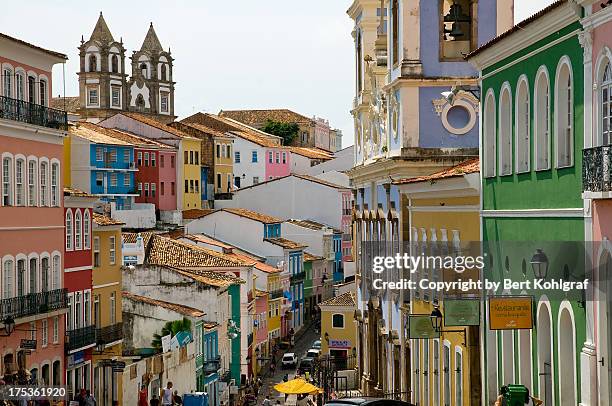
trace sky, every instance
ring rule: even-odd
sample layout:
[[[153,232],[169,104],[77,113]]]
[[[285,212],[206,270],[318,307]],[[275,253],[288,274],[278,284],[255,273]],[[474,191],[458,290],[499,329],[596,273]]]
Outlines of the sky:
[[[217,113],[221,110],[243,109],[287,108],[308,116],[318,116],[329,120],[331,126],[343,130],[343,147],[353,143],[353,122],[350,111],[354,94],[354,47],[351,35],[353,24],[346,12],[353,0],[229,0],[122,1],[30,0],[26,3],[15,1],[4,2],[0,16],[0,31],[39,46],[67,54],[69,59],[65,66],[55,66],[53,74],[53,96],[63,94],[64,83],[67,96],[78,96],[78,48],[82,34],[88,40],[101,10],[115,40],[122,38],[126,51],[126,65],[130,66],[129,55],[140,46],[152,21],[163,48],[170,49],[174,58],[175,110],[179,119],[198,111]],[[549,4],[554,0],[515,0],[515,22],[520,21]]]

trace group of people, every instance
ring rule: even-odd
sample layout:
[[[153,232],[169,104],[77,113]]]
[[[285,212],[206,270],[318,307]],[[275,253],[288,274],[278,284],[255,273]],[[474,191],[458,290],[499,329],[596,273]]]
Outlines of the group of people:
[[[174,406],[183,404],[182,397],[179,395],[177,390],[173,390],[173,382],[168,382],[165,388],[162,389],[160,395],[154,394],[149,402],[148,397],[148,392],[147,385],[143,384],[139,392],[138,401],[138,406]]]

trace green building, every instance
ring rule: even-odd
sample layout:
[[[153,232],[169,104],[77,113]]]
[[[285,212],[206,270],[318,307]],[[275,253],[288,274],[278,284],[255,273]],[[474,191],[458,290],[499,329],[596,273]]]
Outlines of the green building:
[[[480,71],[481,89],[481,117],[482,237],[487,257],[485,277],[495,280],[529,281],[544,276],[546,280],[570,279],[584,270],[584,256],[581,250],[585,236],[582,190],[583,104],[583,50],[579,42],[581,10],[574,2],[560,0],[468,55],[468,60]],[[494,296],[531,296],[532,328],[492,330],[490,305],[483,308],[482,334],[485,404],[493,404],[501,385],[522,384],[547,405],[577,405],[580,401],[580,354],[585,338],[585,309],[579,295],[522,286],[504,289],[503,284]],[[536,255],[540,249],[544,255]]]

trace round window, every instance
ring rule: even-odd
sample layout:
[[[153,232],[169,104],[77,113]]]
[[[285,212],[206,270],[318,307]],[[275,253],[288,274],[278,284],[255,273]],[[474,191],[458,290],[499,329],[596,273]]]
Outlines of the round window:
[[[473,105],[464,100],[459,99],[455,101],[453,105],[447,104],[444,107],[441,116],[442,124],[446,130],[453,134],[460,135],[466,134],[468,132],[473,129],[476,123],[476,112]]]

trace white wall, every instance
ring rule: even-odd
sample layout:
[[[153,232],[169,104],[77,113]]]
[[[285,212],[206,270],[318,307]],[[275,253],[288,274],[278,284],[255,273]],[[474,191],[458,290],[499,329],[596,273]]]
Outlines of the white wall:
[[[132,203],[130,210],[117,210],[115,202],[111,202],[111,217],[125,223],[125,228],[142,229],[148,229],[155,228],[156,224],[155,205],[151,203]]]
[[[173,383],[173,389],[178,390],[179,394],[190,393],[196,390],[195,369],[195,343],[187,343],[187,360],[181,363],[180,358],[181,349],[176,349],[163,355],[157,355],[157,357],[163,357],[163,363],[164,369],[162,374],[154,374],[151,380],[159,379],[160,386],[164,387],[169,380]],[[122,376],[123,384],[122,388],[124,405],[134,405],[138,404],[138,393],[142,382],[142,378],[147,372],[147,359],[142,359],[134,363],[127,365]],[[130,379],[130,370],[135,366],[137,370],[136,379]],[[149,389],[149,399],[152,398],[152,388],[150,384]]]
[[[273,266],[277,264],[270,262],[272,258],[280,258],[285,256],[282,247],[270,243],[263,240],[264,236],[264,224],[257,221],[252,220],[224,211],[217,211],[199,219],[192,221],[185,226],[185,234],[205,234],[237,247],[261,257],[266,257]]]
[[[325,172],[334,171],[344,172],[349,170],[353,167],[354,163],[354,146],[350,146],[338,151],[334,154],[335,158],[333,159],[312,167],[307,170],[305,174],[313,175],[317,175]]]
[[[91,155],[90,142],[80,137],[74,135],[70,135],[71,139],[71,186],[91,194],[91,167],[90,163]]]
[[[332,234],[332,231],[325,232],[322,230],[315,230],[288,222],[284,222],[281,227],[283,237],[293,241],[300,242],[308,246],[305,251],[317,256],[325,256],[324,251],[323,236],[326,234]]]
[[[252,142],[246,140],[236,135],[234,142],[232,152],[234,155],[231,159],[234,159],[233,170],[233,176],[242,178],[241,179],[240,187],[245,187],[253,184],[253,177],[258,177],[260,182],[265,182],[265,167],[267,158],[265,154],[266,149]],[[257,151],[258,157],[258,163],[252,163],[252,151]],[[240,163],[235,162],[235,153],[240,151]],[[243,173],[246,177],[242,177]]]
[[[333,170],[335,171],[330,171],[319,174],[314,176],[319,179],[340,185],[348,188],[350,186],[350,182],[349,177],[346,173],[337,171]]]
[[[341,211],[342,207],[341,190],[298,178],[293,175],[253,187],[237,191],[233,196],[234,207],[239,207],[278,217],[284,220],[292,218],[314,220],[341,230]]]
[[[293,152],[291,152],[291,168],[290,173],[302,174],[306,174],[311,167],[311,159]]]

